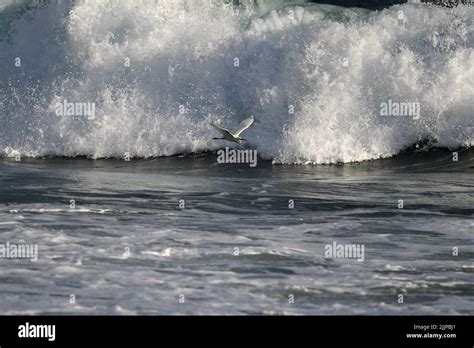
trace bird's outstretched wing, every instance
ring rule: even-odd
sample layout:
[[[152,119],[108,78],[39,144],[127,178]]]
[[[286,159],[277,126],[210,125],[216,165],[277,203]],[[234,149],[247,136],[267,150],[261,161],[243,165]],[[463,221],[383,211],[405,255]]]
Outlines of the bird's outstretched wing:
[[[247,129],[252,125],[254,121],[254,118],[255,117],[251,116],[250,117],[242,121],[239,125],[234,135],[237,137],[239,137],[241,133]]]
[[[224,136],[227,135],[231,134],[230,133],[227,129],[221,127],[211,122],[210,125],[212,126]]]

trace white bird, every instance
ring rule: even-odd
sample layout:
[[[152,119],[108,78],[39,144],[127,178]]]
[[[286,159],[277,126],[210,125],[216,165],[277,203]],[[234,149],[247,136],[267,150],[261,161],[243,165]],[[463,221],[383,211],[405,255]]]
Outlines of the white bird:
[[[250,127],[253,123],[254,122],[254,118],[255,117],[251,116],[250,117],[242,121],[239,125],[237,129],[234,133],[232,133],[228,130],[217,125],[211,122],[210,124],[221,133],[223,137],[221,138],[212,138],[215,140],[226,140],[240,144],[242,140],[247,142],[247,140],[240,137],[240,134]]]

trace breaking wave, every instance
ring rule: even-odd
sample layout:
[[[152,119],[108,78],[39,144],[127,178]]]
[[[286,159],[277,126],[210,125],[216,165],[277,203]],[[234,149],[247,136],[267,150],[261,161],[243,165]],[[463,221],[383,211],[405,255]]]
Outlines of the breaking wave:
[[[372,11],[294,1],[246,1],[240,8],[221,0],[162,0],[40,1],[38,6],[19,0],[8,0],[0,6],[0,151],[5,156],[54,156],[123,157],[126,152],[134,157],[152,157],[216,150],[223,144],[211,139],[216,135],[209,122],[213,120],[231,129],[251,114],[257,121],[244,135],[262,157],[280,163],[329,163],[368,160],[391,156],[418,142],[429,139],[431,144],[452,149],[473,144],[474,58],[474,7],[460,6],[452,9],[419,3],[396,5],[382,11]],[[419,104],[419,116],[381,116],[381,104],[390,102]],[[95,104],[93,117],[58,115],[57,106],[65,101]]]

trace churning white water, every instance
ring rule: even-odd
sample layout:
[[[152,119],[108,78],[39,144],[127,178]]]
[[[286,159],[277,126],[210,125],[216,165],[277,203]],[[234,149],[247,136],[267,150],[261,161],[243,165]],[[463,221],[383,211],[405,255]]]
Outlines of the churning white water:
[[[0,153],[8,157],[18,152],[24,156],[58,156],[121,157],[126,153],[138,157],[167,156],[182,153],[216,150],[222,144],[212,140],[215,131],[208,125],[212,119],[232,128],[251,114],[258,120],[245,136],[262,157],[280,163],[328,163],[358,161],[391,156],[420,141],[429,139],[434,145],[452,149],[473,144],[474,56],[474,7],[464,6],[449,9],[427,4],[404,4],[380,11],[353,9],[294,1],[262,1],[237,8],[220,0],[168,0],[152,1],[102,0],[53,1],[33,7],[20,0],[5,2],[0,8],[2,23],[0,27]],[[420,104],[420,117],[380,116],[381,104],[389,101]],[[65,100],[95,105],[95,117],[57,116],[56,106]]]

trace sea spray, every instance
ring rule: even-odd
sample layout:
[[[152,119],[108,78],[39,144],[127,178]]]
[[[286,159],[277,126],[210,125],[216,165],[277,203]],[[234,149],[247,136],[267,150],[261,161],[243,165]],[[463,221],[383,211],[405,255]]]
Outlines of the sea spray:
[[[126,152],[132,157],[168,156],[180,153],[218,150],[208,121],[217,119],[233,128],[244,115],[253,114],[259,122],[246,136],[262,158],[281,163],[329,163],[359,161],[391,156],[423,139],[434,139],[437,146],[452,148],[473,145],[474,58],[473,7],[461,6],[451,9],[424,4],[406,4],[375,12],[325,5],[276,2],[253,8],[249,5],[238,12],[234,6],[218,1],[119,1],[52,1],[16,20],[8,40],[2,40],[0,50],[1,69],[0,74],[0,150],[13,149],[23,156],[59,155],[122,158]],[[95,106],[95,117],[57,117],[53,109],[58,100],[92,102]],[[402,103],[416,101],[420,103],[421,117],[380,117],[380,105],[390,99]],[[21,66],[15,66],[15,58],[21,58]]]

